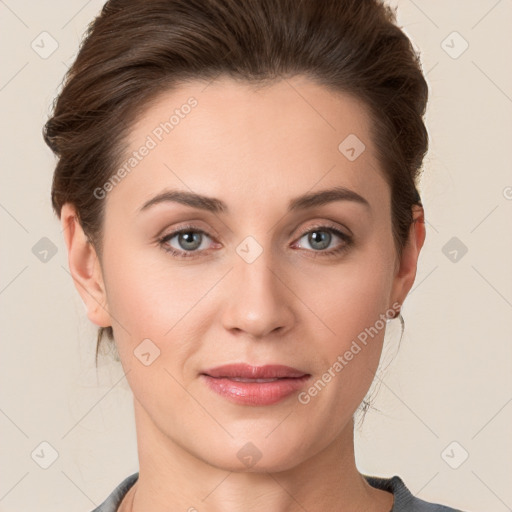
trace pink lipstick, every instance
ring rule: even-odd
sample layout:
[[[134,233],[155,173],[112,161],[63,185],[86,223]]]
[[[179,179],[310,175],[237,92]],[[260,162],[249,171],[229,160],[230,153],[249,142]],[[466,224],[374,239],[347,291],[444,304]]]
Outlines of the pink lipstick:
[[[225,365],[209,369],[201,372],[201,377],[210,389],[234,403],[245,405],[261,406],[275,404],[303,388],[306,381],[310,379],[311,375],[292,367],[281,365],[254,366],[244,363]]]

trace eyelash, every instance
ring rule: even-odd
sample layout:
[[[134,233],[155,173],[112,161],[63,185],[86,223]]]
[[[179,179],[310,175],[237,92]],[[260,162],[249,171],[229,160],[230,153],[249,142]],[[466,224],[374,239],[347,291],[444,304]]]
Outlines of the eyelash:
[[[325,231],[334,234],[343,240],[343,244],[334,249],[317,251],[311,250],[307,250],[315,255],[311,256],[315,258],[320,256],[325,257],[333,257],[345,252],[352,246],[353,242],[352,237],[332,226],[326,225],[317,225],[307,229],[301,233],[298,239],[299,241],[303,236],[312,232]],[[167,242],[177,235],[190,232],[203,234],[210,238],[212,238],[208,233],[190,224],[172,232],[158,239],[159,246],[166,252],[177,258],[193,258],[198,256],[202,251],[179,251],[169,246]]]

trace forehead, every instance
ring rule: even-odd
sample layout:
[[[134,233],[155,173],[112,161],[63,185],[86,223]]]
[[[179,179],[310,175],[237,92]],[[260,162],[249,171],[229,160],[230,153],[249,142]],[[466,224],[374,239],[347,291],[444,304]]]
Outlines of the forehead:
[[[282,80],[260,88],[224,77],[211,82],[193,81],[161,94],[149,104],[132,128],[127,139],[128,147],[124,161],[120,163],[126,170],[125,176],[109,194],[108,202],[115,202],[119,196],[133,209],[164,188],[186,190],[218,197],[229,195],[231,201],[247,206],[247,202],[257,203],[258,198],[284,202],[311,189],[340,185],[353,189],[372,201],[387,191],[370,138],[371,120],[365,105],[354,96],[330,91],[304,77]]]

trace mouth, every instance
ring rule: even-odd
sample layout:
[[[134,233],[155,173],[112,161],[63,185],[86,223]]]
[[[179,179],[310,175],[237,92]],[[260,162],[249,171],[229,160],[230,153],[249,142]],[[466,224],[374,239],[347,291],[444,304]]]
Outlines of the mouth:
[[[226,365],[206,370],[200,374],[201,379],[207,384],[208,388],[229,401],[241,405],[262,406],[276,404],[303,388],[305,383],[310,379],[311,375],[295,368],[282,365],[269,365],[257,367],[244,363]]]
[[[240,382],[250,382],[254,383],[269,382],[275,382],[275,381],[283,379],[283,377],[278,378],[266,379],[255,379],[247,378],[235,377],[231,377],[228,379],[233,381]],[[227,377],[214,377],[217,378],[229,378]]]
[[[310,374],[290,366],[280,365],[275,365],[255,366],[245,363],[235,363],[221,366],[205,370],[202,374],[215,378],[228,378],[234,380],[239,379],[243,382],[248,381],[258,381],[256,380],[269,381],[287,378],[300,378]]]

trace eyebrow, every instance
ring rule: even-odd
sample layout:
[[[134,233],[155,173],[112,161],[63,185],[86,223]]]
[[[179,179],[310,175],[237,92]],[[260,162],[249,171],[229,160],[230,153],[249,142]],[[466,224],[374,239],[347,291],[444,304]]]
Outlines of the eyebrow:
[[[139,210],[141,212],[146,210],[155,205],[166,202],[174,202],[195,208],[215,213],[228,213],[229,209],[226,203],[219,199],[198,194],[192,192],[176,190],[167,190],[157,195],[145,202]],[[354,191],[345,187],[338,186],[333,188],[302,195],[289,201],[288,208],[289,212],[308,209],[320,206],[337,201],[351,201],[362,205],[371,211],[371,206],[366,199]]]

